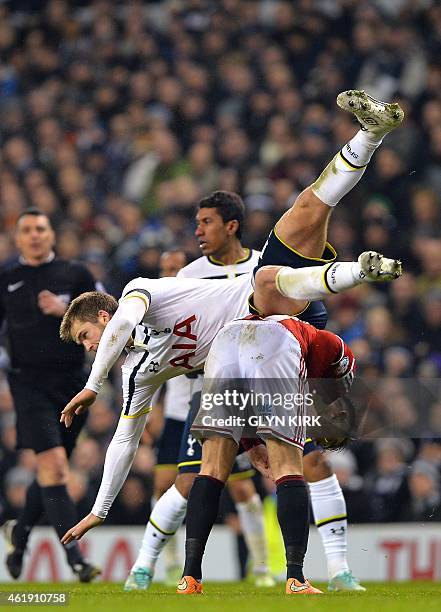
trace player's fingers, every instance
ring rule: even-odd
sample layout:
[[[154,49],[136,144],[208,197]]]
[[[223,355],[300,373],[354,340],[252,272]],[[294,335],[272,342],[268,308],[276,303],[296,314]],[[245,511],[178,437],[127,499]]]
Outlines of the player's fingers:
[[[67,415],[71,413],[76,407],[76,402],[73,400],[71,400],[63,409],[61,413],[63,415]]]
[[[68,530],[61,539],[61,543],[65,545],[70,543],[74,538],[75,528]]]
[[[75,414],[78,415],[82,414],[85,410],[85,406],[83,405],[79,405],[75,410]]]
[[[64,423],[67,428],[72,424],[73,416],[72,412],[74,408],[72,407],[71,406],[68,410],[67,407],[61,412],[60,422]]]

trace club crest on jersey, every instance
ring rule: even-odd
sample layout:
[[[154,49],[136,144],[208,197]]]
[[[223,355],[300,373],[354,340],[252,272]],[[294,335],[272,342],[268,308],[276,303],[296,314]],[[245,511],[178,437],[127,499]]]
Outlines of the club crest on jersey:
[[[175,324],[173,331],[173,335],[177,336],[180,339],[186,339],[192,342],[184,342],[180,340],[172,345],[173,350],[181,350],[189,351],[181,355],[175,357],[169,361],[169,364],[174,367],[182,367],[190,370],[194,367],[189,362],[191,358],[195,357],[197,335],[193,333],[192,324],[196,322],[197,318],[196,315],[192,315],[184,320]]]
[[[190,433],[187,440],[188,449],[187,450],[187,456],[194,456],[195,452],[194,448],[193,447],[197,441]]]
[[[344,374],[347,370],[349,365],[349,358],[348,356],[344,356],[338,364],[336,368],[335,372],[337,376]]]

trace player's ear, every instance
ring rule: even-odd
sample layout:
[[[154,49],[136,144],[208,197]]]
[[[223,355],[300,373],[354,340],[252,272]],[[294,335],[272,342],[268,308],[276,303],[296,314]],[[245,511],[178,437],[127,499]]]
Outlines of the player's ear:
[[[98,313],[98,322],[106,325],[110,320],[111,318],[111,316],[107,311],[103,310],[99,310]]]
[[[236,220],[231,220],[226,223],[227,232],[229,236],[236,234],[239,228],[239,222]]]
[[[56,236],[55,232],[51,226],[49,232],[50,230],[51,242],[51,247],[53,248],[55,246],[56,242]]]

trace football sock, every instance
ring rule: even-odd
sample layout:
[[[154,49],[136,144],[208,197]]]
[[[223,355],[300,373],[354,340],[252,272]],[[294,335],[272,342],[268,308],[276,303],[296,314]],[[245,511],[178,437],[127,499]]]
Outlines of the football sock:
[[[140,567],[149,568],[153,573],[158,558],[165,545],[173,536],[182,524],[184,520],[187,508],[187,501],[180,493],[174,484],[160,498],[154,506],[145,530],[141,546],[136,560],[132,568]]]
[[[304,583],[303,564],[307,548],[309,533],[309,500],[308,491],[304,479],[300,476],[288,475],[276,480],[277,508],[277,515],[285,546],[287,569],[287,580],[292,577]]]
[[[37,523],[44,511],[40,487],[36,479],[27,489],[25,504],[20,513],[13,531],[13,542],[17,549],[25,550],[30,533],[32,529]]]
[[[331,161],[312,185],[312,189],[315,195],[323,202],[332,207],[336,205],[359,181],[362,177],[365,171],[367,165],[376,149],[380,146],[382,139],[376,137],[372,134],[363,130],[359,130],[355,136],[351,139]]]
[[[50,523],[56,531],[60,539],[65,533],[69,529],[78,522],[77,513],[73,502],[68,493],[65,485],[55,485],[57,486],[41,487],[41,496],[46,515]],[[85,563],[77,541],[73,541],[64,546],[69,565],[73,567],[78,564]]]
[[[186,529],[185,562],[183,576],[191,576],[196,579],[202,579],[202,560],[206,543],[217,516],[221,494],[224,487],[224,483],[218,479],[208,476],[198,476],[195,480],[189,495]]]
[[[167,545],[166,545],[164,550],[165,564],[166,569],[169,570],[182,566],[178,556],[178,552],[177,537],[171,537],[168,541]]]
[[[263,506],[259,496],[256,492],[248,501],[236,503],[239,518],[243,534],[253,562],[253,570],[255,574],[263,574],[268,572],[268,564],[267,560],[268,556],[267,546],[264,529],[263,514]]]
[[[309,483],[311,501],[315,522],[318,528],[323,544],[327,560],[329,577],[333,577],[337,573],[348,570],[347,555],[347,522],[346,505],[342,490],[335,474],[317,482]]]
[[[338,293],[356,286],[364,281],[365,277],[361,273],[361,266],[359,262],[336,262],[323,266],[317,266],[295,269],[285,266],[278,271],[275,280],[276,286],[279,292],[286,297],[296,299],[314,300],[328,297],[332,293]]]

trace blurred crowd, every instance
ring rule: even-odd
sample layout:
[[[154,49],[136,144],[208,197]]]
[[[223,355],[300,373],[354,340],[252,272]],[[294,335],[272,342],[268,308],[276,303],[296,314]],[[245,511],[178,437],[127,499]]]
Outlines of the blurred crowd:
[[[272,224],[357,129],[353,117],[338,111],[334,99],[342,89],[363,88],[376,98],[400,101],[407,115],[403,126],[385,139],[358,186],[334,209],[329,238],[343,260],[352,260],[367,248],[404,260],[405,275],[386,287],[366,286],[329,300],[330,328],[350,343],[358,359],[358,372],[372,390],[363,428],[364,441],[355,441],[349,450],[329,456],[344,489],[351,521],[441,520],[441,384],[441,4],[433,0],[261,0],[172,0],[163,2],[117,1],[14,0],[0,5],[0,267],[14,262],[13,230],[19,213],[30,205],[48,214],[58,234],[57,254],[84,261],[108,291],[117,295],[126,282],[136,276],[157,277],[160,253],[171,247],[184,249],[192,259],[199,255],[193,232],[195,202],[215,188],[239,192],[247,208],[243,245],[261,249]],[[118,371],[91,411],[86,431],[73,455],[70,491],[82,515],[90,509],[100,478],[104,454],[120,411]],[[14,452],[14,413],[4,376],[0,380],[1,447],[0,454],[1,495],[4,517],[13,516],[24,499],[24,491],[33,476],[34,461],[31,452]],[[147,431],[131,473],[108,520],[115,523],[144,524],[148,515],[154,459],[153,438]]]

